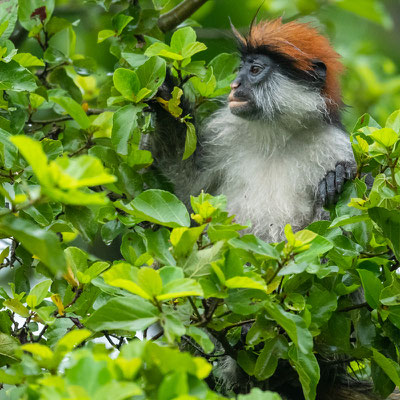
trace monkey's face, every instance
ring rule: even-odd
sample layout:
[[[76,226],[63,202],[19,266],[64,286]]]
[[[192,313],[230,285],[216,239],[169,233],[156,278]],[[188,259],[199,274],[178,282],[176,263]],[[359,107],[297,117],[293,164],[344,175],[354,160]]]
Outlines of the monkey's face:
[[[243,58],[236,78],[231,84],[231,91],[228,98],[230,110],[234,114],[241,117],[252,119],[256,118],[260,111],[255,98],[255,88],[263,85],[263,83],[267,82],[274,68],[274,63],[268,56],[259,54],[257,55],[250,55]]]
[[[277,118],[285,117],[289,119],[302,122],[320,117],[326,113],[326,100],[321,92],[325,79],[326,70],[324,64],[316,61],[314,70],[310,72],[299,71],[295,69],[285,60],[274,60],[270,56],[262,54],[251,54],[243,56],[236,79],[232,82],[230,94],[228,98],[230,110],[233,114],[245,119],[262,119],[271,121]]]

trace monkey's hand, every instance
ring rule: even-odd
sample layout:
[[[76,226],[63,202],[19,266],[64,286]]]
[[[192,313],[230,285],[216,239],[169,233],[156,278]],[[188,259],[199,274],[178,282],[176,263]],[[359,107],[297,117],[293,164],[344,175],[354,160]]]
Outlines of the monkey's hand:
[[[353,163],[347,162],[338,162],[334,171],[329,171],[319,184],[317,197],[318,202],[325,206],[330,206],[336,203],[343,189],[345,181],[355,178],[355,168]]]

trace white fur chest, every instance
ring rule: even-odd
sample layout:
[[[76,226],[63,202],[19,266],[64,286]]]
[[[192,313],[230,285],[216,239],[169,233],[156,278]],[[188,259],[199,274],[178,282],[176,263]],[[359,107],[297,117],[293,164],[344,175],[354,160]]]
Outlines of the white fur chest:
[[[231,163],[224,168],[224,184],[219,188],[219,192],[225,194],[228,200],[228,210],[231,214],[235,214],[238,222],[244,224],[250,224],[252,232],[267,240],[278,240],[282,235],[283,228],[286,223],[290,223],[294,229],[300,229],[306,221],[312,219],[314,190],[308,181],[308,165],[298,165],[289,154],[273,155],[269,157],[247,151],[241,151],[236,161]]]
[[[349,141],[340,129],[324,124],[317,130],[301,130],[297,132],[284,129],[273,129],[265,123],[258,121],[246,121],[229,115],[230,123],[226,123],[221,112],[211,123],[212,129],[208,136],[209,152],[212,169],[220,174],[222,184],[218,187],[217,192],[227,195],[229,213],[236,215],[237,222],[244,224],[251,224],[251,232],[266,240],[275,241],[282,239],[284,226],[289,222],[295,230],[301,229],[315,219],[315,201],[319,183],[329,170],[334,170],[336,164],[341,161],[351,161],[353,157]]]

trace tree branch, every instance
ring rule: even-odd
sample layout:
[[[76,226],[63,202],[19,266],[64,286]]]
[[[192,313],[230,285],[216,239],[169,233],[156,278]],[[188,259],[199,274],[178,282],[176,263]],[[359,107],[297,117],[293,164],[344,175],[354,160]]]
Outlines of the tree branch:
[[[346,312],[366,307],[370,307],[369,306],[367,302],[363,302],[365,303],[361,303],[346,307],[342,308],[337,310],[337,312]]]
[[[164,32],[170,31],[175,28],[194,13],[196,11],[204,4],[208,1],[206,0],[184,0],[179,4],[175,7],[166,13],[162,14],[159,18],[158,23],[159,28]]]

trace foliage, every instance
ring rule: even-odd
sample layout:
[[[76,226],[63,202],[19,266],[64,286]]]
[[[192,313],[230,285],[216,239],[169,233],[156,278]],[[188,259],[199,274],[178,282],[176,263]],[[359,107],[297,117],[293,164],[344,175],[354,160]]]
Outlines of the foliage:
[[[400,282],[397,272],[400,258],[400,110],[391,114],[383,128],[366,113],[357,123],[351,137],[358,168],[356,180],[348,183],[337,205],[330,210],[332,220],[312,223],[307,229],[294,233],[287,225],[285,242],[268,244],[250,234],[242,234],[242,229],[226,211],[226,198],[203,193],[191,199],[191,215],[152,166],[152,155],[139,144],[152,131],[151,108],[156,101],[188,128],[184,158],[188,158],[196,148],[195,126],[179,107],[182,94],[195,102],[200,119],[216,107],[219,96],[227,93],[238,61],[235,55],[223,53],[207,63],[197,54],[207,49],[190,26],[182,26],[165,41],[156,21],[167,0],[131,2],[98,0],[110,22],[110,28],[98,32],[98,43],[107,43],[110,53],[118,59],[112,75],[97,69],[93,58],[77,52],[76,23],[54,14],[55,0],[38,1],[10,0],[0,5],[0,109],[0,231],[7,244],[0,255],[0,272],[11,281],[0,289],[0,382],[4,385],[0,399],[109,399],[216,399],[235,394],[218,386],[218,370],[212,366],[225,354],[235,359],[256,387],[276,377],[278,362],[286,362],[297,372],[306,399],[314,399],[323,361],[341,358],[351,363],[349,373],[372,378],[376,391],[386,397],[400,381],[399,349],[400,309]],[[89,252],[87,244],[99,238],[107,247],[122,238],[117,261],[103,261]],[[16,50],[10,38],[16,24],[17,9],[19,24],[39,46],[33,54]],[[178,82],[168,102],[157,95],[169,69]],[[239,399],[279,399],[279,395],[256,388]],[[366,301],[361,303],[353,296],[362,286]],[[372,187],[366,185],[367,173],[375,177]],[[350,6],[350,2],[340,1],[338,7]],[[244,338],[241,327],[250,327]]]

